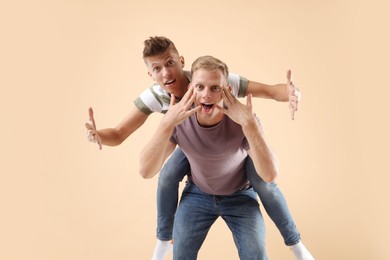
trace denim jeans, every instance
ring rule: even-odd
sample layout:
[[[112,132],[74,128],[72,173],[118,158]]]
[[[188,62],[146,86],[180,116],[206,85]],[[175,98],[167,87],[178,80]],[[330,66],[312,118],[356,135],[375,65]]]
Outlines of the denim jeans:
[[[205,194],[196,185],[188,181],[183,191],[179,206],[176,213],[173,232],[174,241],[173,252],[173,260],[193,260],[197,259],[198,252],[206,237],[209,230],[218,217],[222,217],[225,222],[233,234],[233,238],[237,248],[240,259],[245,260],[254,259],[267,259],[265,248],[265,224],[259,208],[256,194],[252,188],[236,192],[230,195],[222,196]]]
[[[158,213],[157,228],[157,238],[164,241],[172,240],[172,234],[174,219],[178,201],[178,191],[179,183],[190,171],[190,166],[188,161],[181,149],[177,148],[165,164],[162,169],[159,176],[157,194],[157,209]],[[286,245],[290,246],[296,244],[300,239],[300,235],[296,227],[287,205],[286,201],[282,193],[275,182],[266,183],[257,174],[252,161],[248,155],[245,165],[247,177],[253,188],[259,196],[262,203],[267,213],[275,224],[282,236]]]

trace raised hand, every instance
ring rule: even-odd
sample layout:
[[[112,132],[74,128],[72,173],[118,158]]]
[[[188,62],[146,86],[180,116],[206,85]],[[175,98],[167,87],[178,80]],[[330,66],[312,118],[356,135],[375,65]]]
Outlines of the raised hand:
[[[301,94],[298,88],[296,87],[292,81],[291,76],[291,70],[288,70],[287,73],[287,83],[289,102],[289,108],[291,113],[291,117],[293,121],[294,119],[294,114],[298,109],[298,102],[299,102],[301,98]]]
[[[254,119],[254,115],[252,111],[252,96],[250,93],[247,97],[247,101],[246,105],[241,103],[227,88],[222,88],[222,96],[224,104],[224,107],[216,106],[219,110],[221,110],[234,121],[242,126],[248,122],[248,120],[252,120]]]
[[[196,95],[194,92],[193,86],[191,86],[181,100],[176,104],[175,103],[175,96],[171,95],[170,105],[168,110],[163,119],[164,122],[172,126],[175,126],[179,124],[196,112],[200,110],[201,106],[196,107],[191,109],[191,107],[194,102]]]
[[[87,137],[88,141],[93,142],[98,144],[100,151],[102,148],[102,140],[98,133],[96,129],[96,126],[93,114],[93,110],[91,107],[88,109],[89,115],[89,122],[85,123],[85,127],[87,128]]]

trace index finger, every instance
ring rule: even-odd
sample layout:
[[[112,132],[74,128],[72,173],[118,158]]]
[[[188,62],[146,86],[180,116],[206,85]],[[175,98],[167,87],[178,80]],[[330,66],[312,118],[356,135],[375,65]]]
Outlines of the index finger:
[[[294,94],[296,89],[296,88],[292,81],[291,70],[288,70],[287,73],[287,82],[288,90],[290,94]]]
[[[91,106],[88,110],[89,114],[89,120],[91,123],[94,129],[96,130],[96,126],[93,114],[93,110]]]
[[[222,94],[223,94],[222,96],[224,100],[225,101],[229,103],[230,103],[230,104],[235,102],[235,96],[229,91],[227,87],[222,87]]]
[[[192,84],[190,83],[188,86],[186,93],[184,95],[181,100],[183,100],[183,102],[188,102],[188,99],[189,101],[192,97],[194,92],[194,88]]]

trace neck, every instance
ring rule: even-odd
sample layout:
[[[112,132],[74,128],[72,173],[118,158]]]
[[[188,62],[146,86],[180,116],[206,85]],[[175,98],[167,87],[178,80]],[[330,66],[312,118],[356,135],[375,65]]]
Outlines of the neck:
[[[181,91],[180,96],[176,96],[176,97],[181,99],[185,94],[187,92],[188,86],[190,82],[190,81],[183,69],[183,76],[182,81],[180,85],[181,87]]]
[[[196,113],[196,118],[199,125],[203,127],[212,127],[216,125],[222,121],[224,117],[224,115],[223,113],[219,113],[216,115],[212,117],[206,117],[202,116],[198,113]]]

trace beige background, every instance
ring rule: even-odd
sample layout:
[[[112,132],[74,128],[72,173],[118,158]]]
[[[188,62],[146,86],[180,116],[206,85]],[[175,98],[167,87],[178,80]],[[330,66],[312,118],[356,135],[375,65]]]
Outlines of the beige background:
[[[0,211],[0,259],[79,260],[124,259],[150,259],[155,244],[156,188],[158,179],[144,180],[138,175],[138,154],[156,128],[162,115],[153,115],[144,126],[120,146],[99,151],[96,145],[86,142],[84,124],[87,119],[87,107],[93,106],[98,127],[114,127],[127,113],[134,98],[151,83],[141,57],[144,40],[150,36],[164,35],[172,39],[186,60],[186,69],[200,55],[211,54],[225,61],[232,71],[256,81],[271,83],[285,82],[285,71],[291,67],[294,80],[304,95],[294,122],[290,120],[287,104],[266,100],[255,100],[255,111],[260,115],[268,139],[282,161],[279,184],[285,195],[305,243],[317,259],[390,259],[388,236],[390,232],[389,151],[389,54],[389,5],[386,0],[328,1],[221,1],[200,0],[194,1],[84,1],[2,1],[0,5],[0,110],[1,116]],[[222,221],[217,221],[200,252],[199,259],[239,259],[230,233]],[[267,215],[267,247],[269,259],[294,259]]]

